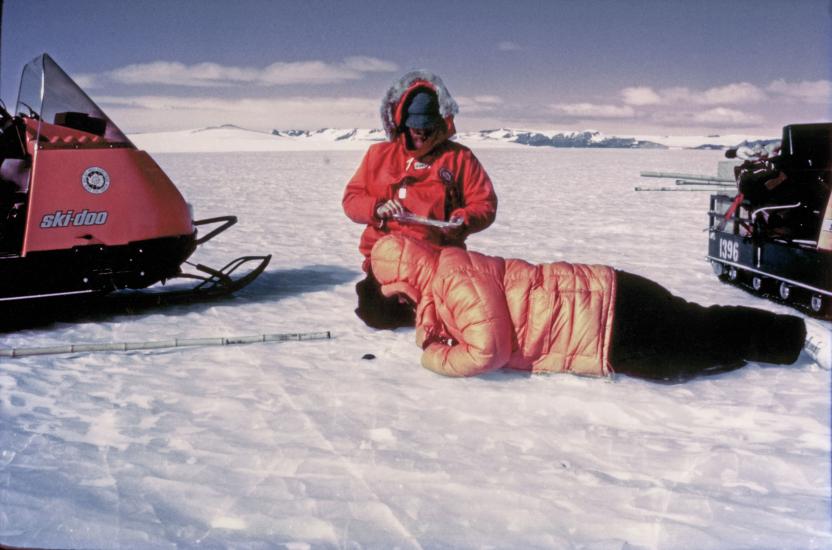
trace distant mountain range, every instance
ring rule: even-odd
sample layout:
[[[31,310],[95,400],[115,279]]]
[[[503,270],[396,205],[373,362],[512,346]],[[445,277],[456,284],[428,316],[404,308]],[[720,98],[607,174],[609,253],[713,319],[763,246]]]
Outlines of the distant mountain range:
[[[274,130],[270,133],[245,129],[232,125],[225,125],[216,127],[170,132],[136,134],[129,136],[137,146],[152,152],[264,151],[273,150],[353,150],[366,149],[371,143],[384,141],[387,137],[381,129],[340,129],[328,128],[311,131],[305,130]],[[721,150],[741,144],[768,143],[779,140],[766,136],[728,135],[689,136],[648,135],[609,136],[595,130],[588,130],[575,132],[519,130],[502,128],[469,132],[459,132],[454,139],[473,148],[517,148],[536,147],[569,148],[684,149]]]
[[[536,147],[579,148],[642,148],[659,149],[668,148],[664,144],[654,141],[632,137],[607,136],[597,131],[586,130],[579,132],[556,132],[522,131],[507,129],[500,129],[496,130],[484,130],[470,134],[464,134],[459,137],[463,141],[467,138],[477,138],[483,140],[507,141],[507,142]]]
[[[532,131],[501,128],[474,132],[462,132],[457,134],[455,139],[463,143],[474,143],[511,144],[538,147],[573,148],[622,148],[655,149],[678,148],[701,149],[724,149],[741,144],[762,144],[780,140],[772,138],[758,139],[735,135],[683,136],[608,136],[593,130],[572,132],[552,131]],[[316,131],[296,130],[273,130],[271,135],[300,139],[329,139],[335,141],[383,141],[386,137],[382,130],[342,129],[321,129]]]

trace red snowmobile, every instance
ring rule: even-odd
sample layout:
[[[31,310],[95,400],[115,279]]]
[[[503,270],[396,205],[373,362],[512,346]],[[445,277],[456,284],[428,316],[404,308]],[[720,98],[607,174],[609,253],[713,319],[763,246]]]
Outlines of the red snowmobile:
[[[193,221],[190,206],[171,181],[147,153],[139,150],[83,91],[46,53],[24,66],[14,116],[0,106],[0,306],[54,297],[103,294],[122,289],[141,289],[178,277],[195,279],[194,284],[171,293],[215,295],[231,292],[251,282],[266,268],[271,256],[247,256],[235,259],[220,270],[186,262],[197,247],[237,222],[234,215]],[[185,262],[197,271],[185,274],[181,267]],[[198,227],[211,229],[203,236],[198,236]]]
[[[738,194],[734,195],[716,194],[711,196],[708,257],[719,279],[743,286],[756,293],[793,306],[817,317],[832,318],[832,165],[832,123],[795,124],[784,127],[779,153],[772,155],[762,152],[754,156],[746,156],[736,170]],[[728,150],[726,157],[738,156],[736,150]]]

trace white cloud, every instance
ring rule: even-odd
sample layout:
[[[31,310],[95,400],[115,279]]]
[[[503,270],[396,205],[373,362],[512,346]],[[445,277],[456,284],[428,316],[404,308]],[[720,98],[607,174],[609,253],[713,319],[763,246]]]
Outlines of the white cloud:
[[[693,121],[698,123],[722,126],[733,126],[737,125],[744,126],[750,126],[759,124],[763,122],[761,117],[738,110],[721,107],[711,109],[693,114]]]
[[[661,104],[665,105],[694,104],[694,94],[687,87],[673,87],[671,88],[666,88],[659,91],[659,94],[661,98]]]
[[[226,67],[211,63],[202,63],[190,66],[177,62],[157,61],[149,63],[128,65],[108,72],[104,76],[112,81],[123,84],[165,84],[195,86],[208,86],[227,85],[232,81],[238,82],[251,80],[254,74],[245,75],[243,70]]]
[[[718,87],[714,87],[706,90],[700,94],[694,93],[694,101],[704,105],[725,105],[755,103],[765,100],[767,97],[765,93],[755,85],[745,82],[740,82]]]
[[[268,85],[313,84],[325,84],[359,79],[362,72],[344,65],[333,65],[318,61],[296,62],[289,63],[279,62],[268,66],[251,82],[255,84]]]
[[[512,41],[502,41],[497,44],[497,49],[500,51],[519,51],[522,49],[520,45]]]
[[[723,107],[716,107],[702,111],[678,110],[653,112],[649,116],[650,120],[662,126],[675,127],[699,127],[722,128],[746,128],[758,126],[765,123],[763,117],[740,110]]]
[[[636,112],[631,106],[603,105],[588,103],[575,103],[573,104],[556,104],[550,106],[555,112],[572,117],[581,118],[596,118],[600,119],[611,118],[631,118],[635,116]]]
[[[183,97],[150,95],[126,97],[95,97],[96,101],[124,131],[131,132],[174,130],[230,124],[267,131],[274,129],[317,129],[325,127],[364,127],[368,128],[381,127],[378,115],[378,99],[347,97],[297,97],[257,99],[226,99],[214,97]]]
[[[764,91],[755,85],[745,82],[739,82],[697,91],[686,87],[675,87],[662,89],[657,91],[647,86],[638,86],[625,88],[620,92],[625,104],[638,106],[653,105],[688,105],[692,104],[705,106],[716,105],[742,105],[764,101],[769,98]]]
[[[73,81],[77,83],[82,89],[87,90],[95,88],[99,85],[99,79],[95,75],[91,74],[77,74],[72,76]]]
[[[660,95],[654,91],[651,87],[639,86],[641,87],[629,87],[622,90],[621,93],[625,104],[637,106],[650,105],[661,103],[662,99]]]
[[[760,86],[747,82],[738,82],[707,88],[672,87],[657,89],[646,86],[635,86],[622,89],[620,93],[624,104],[638,106],[641,117],[662,126],[675,127],[707,127],[717,129],[730,128],[777,127],[795,118],[795,112],[802,118],[818,116],[809,113],[810,106],[827,107],[832,101],[832,82],[827,80],[788,82],[782,79],[771,82],[768,86]]]
[[[367,56],[352,56],[354,57],[349,57],[344,60],[344,66],[360,72],[388,72],[397,71],[398,67],[395,63]]]
[[[104,79],[123,84],[158,84],[195,87],[212,87],[248,84],[264,86],[299,84],[326,84],[360,79],[367,72],[391,72],[399,69],[395,63],[371,57],[361,56],[347,57],[342,63],[329,63],[319,60],[295,62],[277,62],[262,68],[226,66],[215,63],[206,62],[188,65],[179,62],[163,61],[128,65],[100,75],[81,75],[89,81],[99,82]]]
[[[806,81],[795,82],[789,83],[782,79],[771,82],[767,89],[768,91],[783,97],[811,104],[828,104],[832,103],[832,83],[828,80]]]
[[[493,111],[504,103],[501,97],[489,95],[482,95],[480,96],[459,96],[455,98],[460,107],[461,113],[472,113]]]

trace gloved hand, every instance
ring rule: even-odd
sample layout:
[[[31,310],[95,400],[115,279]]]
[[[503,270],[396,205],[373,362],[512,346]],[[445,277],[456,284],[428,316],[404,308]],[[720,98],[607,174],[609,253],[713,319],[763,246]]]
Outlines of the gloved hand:
[[[460,238],[466,231],[466,217],[464,211],[458,210],[451,214],[449,221],[452,222],[460,222],[459,226],[440,229],[446,239],[454,240]]]
[[[391,199],[377,207],[376,212],[377,217],[381,219],[391,218],[392,217],[403,214],[406,210],[402,204],[396,199]]]
[[[453,346],[457,343],[452,338],[440,332],[431,326],[430,328],[424,329],[423,333],[417,336],[417,344],[420,344],[423,350],[427,349],[432,344],[436,343],[447,346]],[[421,343],[418,342],[421,338]]]

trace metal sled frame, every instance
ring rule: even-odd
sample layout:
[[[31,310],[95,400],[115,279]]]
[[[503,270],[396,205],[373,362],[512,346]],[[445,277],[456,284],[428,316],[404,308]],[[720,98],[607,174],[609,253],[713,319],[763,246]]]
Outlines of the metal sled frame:
[[[260,275],[265,269],[271,259],[271,255],[264,256],[245,256],[239,257],[229,262],[220,269],[215,269],[205,265],[187,261],[183,262],[202,273],[194,273],[182,272],[174,278],[192,279],[200,282],[192,288],[184,291],[176,291],[175,294],[212,295],[218,295],[230,293],[246,286]],[[194,241],[197,246],[201,245],[215,237],[237,223],[237,216],[227,215],[195,221],[193,223],[195,227],[214,224],[221,224],[204,235]],[[232,278],[233,273],[246,264],[252,264],[256,262],[256,265],[243,276],[236,279]]]
[[[829,284],[829,267],[832,263],[832,253],[819,249],[817,240],[762,237],[754,234],[754,223],[762,213],[795,209],[801,207],[800,203],[759,208],[751,211],[744,207],[734,208],[735,202],[729,195],[712,195],[711,199],[708,258],[717,277],[741,286],[748,287],[754,292],[805,310],[810,314],[828,316],[829,305],[832,301],[832,288]],[[729,204],[728,215],[719,208]],[[796,300],[796,294],[804,295],[805,300]]]

